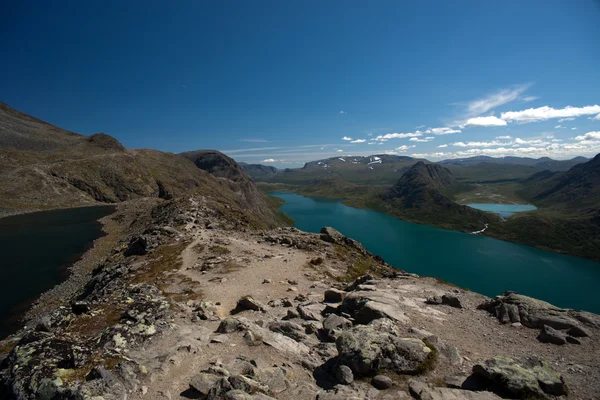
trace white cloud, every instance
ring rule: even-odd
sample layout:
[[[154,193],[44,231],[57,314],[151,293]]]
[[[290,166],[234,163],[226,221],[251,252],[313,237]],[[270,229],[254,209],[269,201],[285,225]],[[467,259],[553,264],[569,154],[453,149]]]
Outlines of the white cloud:
[[[504,120],[494,116],[486,116],[484,117],[479,117],[471,118],[467,120],[466,125],[477,126],[504,126],[508,123]]]
[[[527,97],[523,97],[520,99],[526,102],[530,102],[538,99],[540,98],[536,96],[525,96]]]
[[[571,130],[577,130],[577,127],[572,127]]]
[[[515,100],[519,98],[523,92],[525,92],[532,84],[523,84],[512,88],[505,89],[481,99],[470,102],[467,106],[467,111],[470,116],[474,116],[482,114],[497,107]]]
[[[423,133],[419,131],[417,131],[413,133],[390,133],[383,135],[379,135],[373,140],[378,141],[386,141],[390,139],[399,139],[415,137],[419,137],[423,135]]]
[[[342,110],[341,111],[340,109],[339,114],[346,114],[346,112]]]
[[[443,144],[436,147],[440,148],[444,148],[448,147],[448,144]]]
[[[422,143],[424,143],[432,141],[435,138],[431,137],[427,137],[422,139],[421,138],[413,137],[414,138],[410,138],[409,141],[417,142]]]
[[[561,125],[557,125],[553,128],[558,129],[564,128],[565,127]]]
[[[542,140],[538,139],[526,139],[516,138],[514,141],[513,146],[521,145],[525,145],[536,146],[546,145],[547,143]]]
[[[512,138],[512,137],[507,135],[505,136],[497,136],[496,139],[503,140],[507,140]]]
[[[393,149],[397,152],[404,152],[411,148],[417,147],[414,145],[409,146],[407,145],[403,145],[401,146],[400,146],[395,149]]]
[[[444,135],[448,134],[461,133],[461,130],[459,129],[448,127],[441,127],[437,128],[431,128],[426,130],[425,133],[431,133],[437,135]]]
[[[472,142],[456,142],[452,144],[453,146],[460,147],[492,147],[497,146],[506,145],[506,143],[498,142],[499,141],[483,142],[476,142],[470,141]]]
[[[591,119],[595,120],[600,120],[600,114],[597,115]]]
[[[562,118],[577,117],[585,115],[596,114],[600,113],[600,105],[591,105],[593,106],[576,107],[568,106],[561,109],[557,109],[547,106],[519,111],[515,111],[505,112],[501,114],[501,118],[506,121],[514,121],[522,123],[541,121],[554,118]]]
[[[266,159],[265,159],[260,162],[267,163],[273,163],[279,161],[283,161],[281,160],[277,160],[270,158]]]
[[[338,149],[337,152],[343,152],[343,150],[342,149]]]
[[[363,143],[367,141],[364,139],[355,139],[357,140],[353,140],[349,143]]]
[[[575,137],[575,140],[580,141],[600,141],[600,131],[592,131],[583,135]]]
[[[350,141],[354,140],[350,137],[345,136],[341,139],[343,140],[346,141]]]
[[[568,117],[566,118],[562,118],[557,121],[560,123],[567,121],[572,121],[576,119],[573,117]]]

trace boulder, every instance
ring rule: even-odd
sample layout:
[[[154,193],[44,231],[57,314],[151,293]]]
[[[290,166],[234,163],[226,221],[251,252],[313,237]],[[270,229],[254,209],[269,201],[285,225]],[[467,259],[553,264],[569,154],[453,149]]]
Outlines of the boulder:
[[[502,324],[511,323],[520,323],[526,327],[536,329],[541,329],[545,326],[560,330],[566,330],[569,335],[576,337],[586,337],[590,336],[590,332],[581,325],[586,325],[590,327],[595,327],[600,321],[600,317],[588,313],[565,309],[558,308],[546,302],[512,292],[505,292],[503,296],[498,296],[494,299],[483,303],[478,306],[479,309],[484,309],[496,317]]]
[[[340,232],[335,229],[331,227],[324,227],[320,230],[321,236],[320,234],[320,239],[327,242],[334,243],[339,243],[343,241],[344,237]]]
[[[567,335],[563,332],[559,331],[548,326],[544,325],[537,338],[541,342],[546,343],[550,343],[558,345],[562,345],[567,343]]]
[[[324,293],[324,302],[333,303],[337,303],[342,302],[346,294],[346,292],[333,288],[329,288],[331,289],[327,289]]]
[[[382,291],[354,291],[346,296],[341,306],[341,311],[348,314],[353,317],[357,324],[367,324],[372,321],[379,318],[388,318],[397,322],[408,322],[409,320],[401,310],[400,312],[398,297],[394,294]]]
[[[550,395],[555,396],[561,396],[567,394],[567,389],[563,377],[557,372],[546,362],[537,358],[528,358],[522,361],[517,361],[508,357],[496,357],[486,361],[482,364],[476,364],[473,368],[473,374],[477,377],[485,378],[489,383],[491,387],[497,387],[519,398],[536,397],[546,398]]]
[[[221,377],[213,374],[207,373],[201,373],[192,377],[189,384],[191,388],[203,395],[207,396],[216,385],[218,381],[222,379]]]
[[[229,333],[237,331],[241,331],[247,328],[249,322],[242,318],[228,317],[221,321],[216,331],[218,333]]]
[[[271,331],[280,333],[297,341],[301,341],[306,339],[306,335],[302,326],[291,321],[274,321],[269,323],[268,327]]]
[[[385,370],[403,374],[415,374],[424,372],[433,366],[436,358],[437,352],[425,344],[422,340],[413,338],[402,338],[388,332],[378,331],[371,326],[358,326],[343,332],[336,341],[336,347],[338,351],[338,360],[340,364],[345,365],[351,368],[355,377],[372,376],[379,371]]]
[[[480,392],[449,388],[437,387],[435,388],[427,386],[420,391],[415,397],[420,400],[501,400],[501,398],[493,393],[484,391]]]
[[[377,375],[372,378],[371,383],[374,387],[380,390],[385,390],[391,388],[393,385],[392,379],[388,377],[383,375]]]
[[[352,322],[344,317],[339,316],[335,314],[331,314],[327,316],[323,322],[323,328],[327,331],[335,330],[340,329],[347,329],[352,327]]]
[[[352,383],[354,380],[353,372],[352,371],[348,366],[345,365],[341,365],[337,368],[336,373],[336,378],[340,383],[344,385],[348,385]]]
[[[456,308],[463,308],[463,307],[460,300],[457,296],[449,294],[444,294],[441,299],[443,304]]]
[[[321,314],[326,306],[318,303],[313,304],[305,305],[299,305],[297,308],[298,313],[302,319],[307,320],[322,321],[323,319]]]
[[[256,300],[252,296],[248,296],[241,297],[237,302],[236,308],[231,312],[233,313],[242,312],[240,311],[249,310],[263,312],[266,310],[263,304]]]
[[[270,393],[278,393],[282,392],[287,389],[286,377],[285,370],[280,367],[268,367],[257,369],[255,376],[256,380],[265,385],[268,386]]]

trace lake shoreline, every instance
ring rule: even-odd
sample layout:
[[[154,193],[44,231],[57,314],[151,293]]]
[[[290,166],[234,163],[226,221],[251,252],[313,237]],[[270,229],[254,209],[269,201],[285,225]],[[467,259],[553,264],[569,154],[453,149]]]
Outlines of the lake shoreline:
[[[600,311],[600,304],[581,297],[582,292],[590,291],[589,285],[600,280],[600,265],[593,260],[547,251],[531,246],[484,235],[476,235],[403,220],[377,210],[353,207],[340,199],[335,199],[325,196],[316,197],[292,192],[279,192],[271,191],[270,195],[282,198],[285,202],[280,210],[295,219],[297,229],[315,233],[323,226],[332,226],[344,234],[363,243],[368,250],[379,255],[396,268],[427,276],[432,276],[492,297],[511,290],[567,308],[584,309],[594,312]],[[569,295],[561,294],[563,289],[574,291]],[[435,253],[427,250],[431,246],[436,247]],[[581,286],[581,291],[573,289]]]
[[[13,305],[9,310],[10,331],[5,338],[11,336],[36,319],[38,315],[55,306],[57,300],[64,298],[66,292],[71,292],[78,286],[73,284],[76,279],[73,278],[79,275],[79,269],[88,263],[89,256],[107,236],[115,233],[110,227],[108,220],[117,210],[117,205],[111,205],[101,204],[92,206],[80,206],[69,208],[26,212],[17,214],[7,215],[1,218],[4,222],[9,217],[13,217],[38,213],[43,213],[49,211],[63,211],[81,208],[103,207],[112,208],[108,214],[90,223],[94,224],[99,231],[99,236],[88,244],[83,251],[71,254],[69,261],[56,266],[56,271],[60,277],[61,282],[49,289],[28,298]],[[71,290],[64,290],[71,286]]]

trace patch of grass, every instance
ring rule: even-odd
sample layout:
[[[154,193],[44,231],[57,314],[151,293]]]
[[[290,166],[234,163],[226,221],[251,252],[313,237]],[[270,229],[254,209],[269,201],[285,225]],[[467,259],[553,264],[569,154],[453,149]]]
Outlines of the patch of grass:
[[[309,261],[310,263],[311,264],[317,266],[315,265],[319,265],[323,264],[324,260],[322,257],[317,257],[315,258],[314,258]]]
[[[206,248],[205,244],[202,243],[198,243],[192,247],[192,250],[197,253],[202,253]]]
[[[69,332],[78,336],[84,340],[92,339],[109,327],[114,325],[119,322],[124,309],[123,305],[104,304],[93,310],[95,315],[82,314],[78,316],[70,322],[69,328]]]
[[[425,339],[423,341],[427,347],[431,350],[425,360],[418,366],[417,370],[417,374],[423,374],[433,370],[437,363],[439,357],[439,353],[436,347]]]
[[[225,274],[234,272],[239,270],[243,268],[243,266],[238,263],[234,261],[228,260],[221,264],[220,269],[221,269],[221,273],[225,273]]]
[[[209,247],[209,250],[213,253],[217,255],[223,255],[230,254],[231,252],[231,250],[223,246],[218,245],[214,245]]]
[[[0,342],[0,355],[6,355],[12,351],[16,346],[18,342],[17,341],[13,341],[5,340],[7,341]]]
[[[141,268],[138,273],[131,278],[129,284],[149,283],[153,283],[159,279],[165,278],[166,273],[172,270],[181,268],[182,264],[181,254],[189,244],[189,241],[181,241],[162,245],[151,254],[152,257],[147,265]]]

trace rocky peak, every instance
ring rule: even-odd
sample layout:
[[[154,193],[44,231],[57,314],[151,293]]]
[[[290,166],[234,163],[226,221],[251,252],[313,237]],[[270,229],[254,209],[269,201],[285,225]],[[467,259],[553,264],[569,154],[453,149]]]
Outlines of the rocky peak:
[[[236,161],[220,152],[215,150],[196,150],[198,151],[193,151],[181,153],[180,155],[190,160],[199,168],[206,171],[212,175],[217,177],[226,178],[236,182],[249,180],[248,179],[241,166]]]

